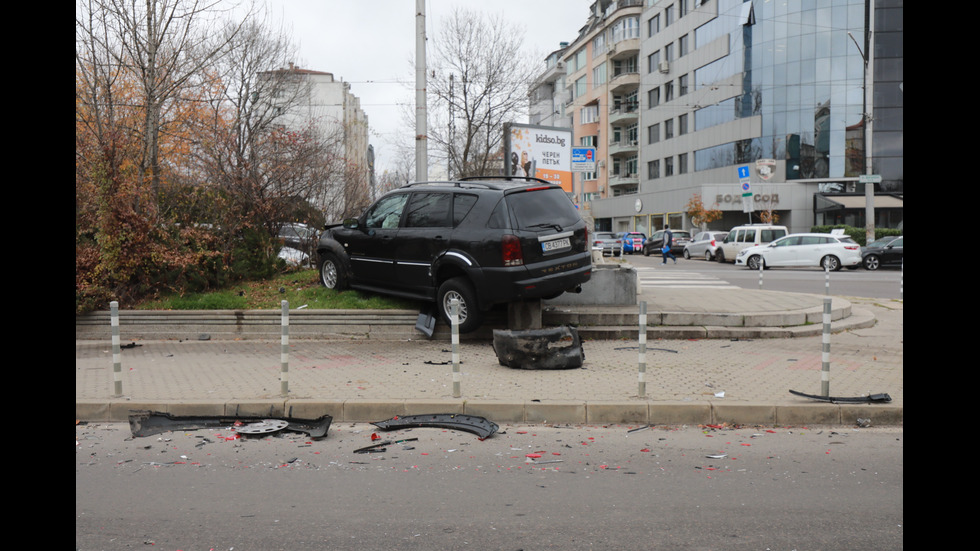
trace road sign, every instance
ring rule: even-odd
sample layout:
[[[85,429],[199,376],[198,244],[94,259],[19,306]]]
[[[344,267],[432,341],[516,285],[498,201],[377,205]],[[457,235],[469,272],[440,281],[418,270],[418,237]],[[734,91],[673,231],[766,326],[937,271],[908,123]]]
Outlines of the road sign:
[[[866,184],[870,183],[875,184],[881,183],[882,179],[882,175],[869,175],[859,175],[859,183]]]
[[[572,147],[571,166],[573,172],[596,172],[596,149],[593,147]]]
[[[750,167],[747,165],[737,166],[738,177],[739,181],[748,180],[751,176]]]

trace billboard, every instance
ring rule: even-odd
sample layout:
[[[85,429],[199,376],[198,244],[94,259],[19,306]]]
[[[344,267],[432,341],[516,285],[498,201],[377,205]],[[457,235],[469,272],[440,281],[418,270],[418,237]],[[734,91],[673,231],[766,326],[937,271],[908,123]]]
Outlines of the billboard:
[[[572,172],[571,167],[572,129],[510,123],[504,126],[505,171],[508,176],[533,176],[559,185],[567,192],[572,194]]]

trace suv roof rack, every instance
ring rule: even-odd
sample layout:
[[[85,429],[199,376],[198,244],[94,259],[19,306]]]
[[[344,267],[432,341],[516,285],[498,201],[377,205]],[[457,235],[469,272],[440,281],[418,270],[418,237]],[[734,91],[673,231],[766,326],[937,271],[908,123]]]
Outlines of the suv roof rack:
[[[550,186],[558,186],[555,183],[535,177],[497,175],[499,176],[472,176],[459,178],[458,180],[446,181],[435,181],[413,182],[405,184],[402,188],[422,186],[449,186],[461,188],[465,186],[474,187],[483,187],[489,189],[499,189],[502,180],[509,184],[518,183],[532,183]]]

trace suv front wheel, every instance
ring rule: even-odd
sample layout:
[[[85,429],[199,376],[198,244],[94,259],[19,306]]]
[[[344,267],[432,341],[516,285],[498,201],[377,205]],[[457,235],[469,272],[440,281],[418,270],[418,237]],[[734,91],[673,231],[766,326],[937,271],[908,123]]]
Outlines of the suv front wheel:
[[[451,311],[451,303],[454,299],[458,301],[458,309],[459,331],[463,333],[471,332],[480,326],[482,322],[480,309],[476,299],[476,295],[471,284],[465,277],[455,277],[444,282],[439,288],[437,295],[437,302],[440,312],[447,324],[452,324]]]
[[[325,253],[320,260],[319,272],[321,282],[326,288],[340,291],[346,289],[347,284],[345,276],[339,261],[336,256],[330,253]]]

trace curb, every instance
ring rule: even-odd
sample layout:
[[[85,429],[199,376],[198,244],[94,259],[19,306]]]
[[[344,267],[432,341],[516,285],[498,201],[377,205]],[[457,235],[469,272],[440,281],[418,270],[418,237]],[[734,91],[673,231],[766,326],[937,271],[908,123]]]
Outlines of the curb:
[[[127,422],[131,410],[157,411],[177,416],[286,416],[310,418],[331,414],[334,422],[377,422],[397,416],[437,413],[464,414],[484,417],[498,423],[553,424],[626,424],[681,425],[721,424],[775,426],[824,425],[854,425],[858,419],[870,419],[875,426],[903,426],[903,407],[884,404],[836,404],[814,403],[782,404],[744,403],[732,404],[716,401],[693,404],[688,402],[661,402],[639,399],[632,401],[583,401],[575,400],[521,401],[517,402],[455,399],[437,400],[324,400],[307,399],[251,400],[221,403],[202,401],[134,401],[121,398],[109,400],[76,400],[76,418],[87,422]]]

